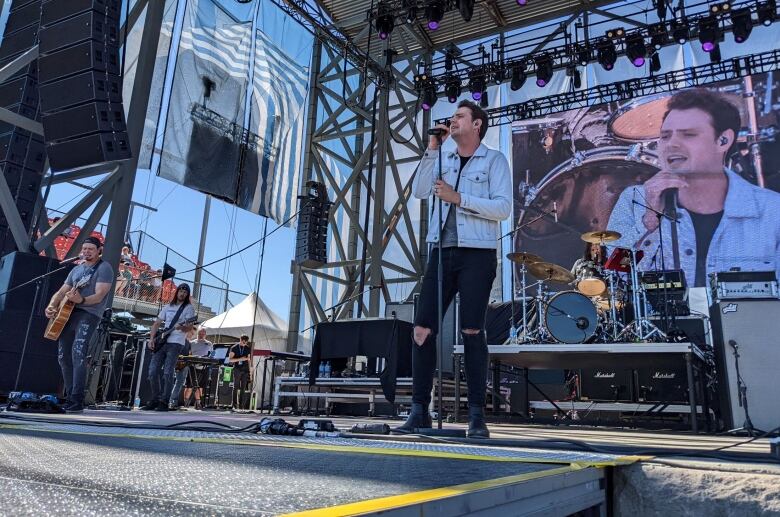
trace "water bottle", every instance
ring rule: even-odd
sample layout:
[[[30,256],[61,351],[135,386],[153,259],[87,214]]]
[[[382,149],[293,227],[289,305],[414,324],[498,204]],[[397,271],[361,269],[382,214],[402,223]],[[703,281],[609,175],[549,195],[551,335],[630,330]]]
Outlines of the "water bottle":
[[[331,376],[331,367],[330,362],[326,362],[325,365],[324,371],[324,375],[326,378],[330,378]]]
[[[319,378],[323,378],[325,375],[325,363],[323,362],[321,362],[319,366],[318,377]]]
[[[518,334],[517,332],[517,328],[515,326],[511,326],[510,329],[509,337],[510,339],[510,343],[514,344],[516,342]]]
[[[140,406],[140,397],[138,396],[136,396],[134,400],[134,404],[133,407],[134,409],[138,409]]]

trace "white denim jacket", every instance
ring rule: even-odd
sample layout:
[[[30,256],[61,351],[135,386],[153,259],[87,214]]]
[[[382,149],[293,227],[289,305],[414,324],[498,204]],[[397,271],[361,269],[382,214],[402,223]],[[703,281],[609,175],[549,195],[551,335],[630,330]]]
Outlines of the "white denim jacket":
[[[512,206],[512,191],[509,165],[504,155],[481,144],[463,169],[457,191],[461,194],[461,202],[455,213],[459,247],[497,249],[499,234],[499,222],[509,217]],[[430,197],[438,174],[438,151],[426,150],[416,173],[412,186],[414,196],[421,199]],[[456,183],[460,166],[460,159],[456,151],[442,151],[442,175],[444,181],[454,187]],[[439,239],[438,216],[439,203],[435,201],[431,215],[431,222],[426,240],[430,243],[437,243]],[[451,207],[451,203],[443,203],[442,222],[446,221]]]
[[[751,184],[733,171],[725,169],[729,184],[724,206],[723,216],[715,231],[707,253],[706,270],[707,275],[737,267],[744,271],[774,271],[780,279],[780,194]],[[644,250],[646,254],[640,263],[641,270],[660,268],[659,231],[648,232],[642,221],[645,208],[632,202],[635,201],[646,204],[644,186],[632,186],[622,192],[611,214],[607,228],[621,233],[622,238],[609,244],[610,251],[616,247],[632,248]],[[678,243],[681,269],[685,272],[688,286],[692,287],[695,280],[697,247],[694,227],[689,212],[679,207]],[[664,218],[662,225],[664,244],[664,258],[667,269],[673,269],[673,253],[671,243],[671,222]],[[652,264],[654,257],[657,262]]]

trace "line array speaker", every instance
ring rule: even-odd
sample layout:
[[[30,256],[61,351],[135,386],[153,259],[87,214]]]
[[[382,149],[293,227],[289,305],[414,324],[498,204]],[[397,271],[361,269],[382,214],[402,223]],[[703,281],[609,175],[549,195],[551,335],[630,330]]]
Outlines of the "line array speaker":
[[[118,47],[120,0],[70,0],[66,2],[54,0],[44,0],[41,6],[39,77],[40,85],[39,92],[47,154],[52,170],[61,170],[130,158],[130,154],[121,89],[121,66]]]

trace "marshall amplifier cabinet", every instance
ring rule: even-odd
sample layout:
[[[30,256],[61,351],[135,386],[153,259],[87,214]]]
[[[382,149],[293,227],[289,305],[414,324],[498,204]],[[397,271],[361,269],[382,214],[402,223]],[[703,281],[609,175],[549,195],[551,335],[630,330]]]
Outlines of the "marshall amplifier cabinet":
[[[673,403],[688,404],[687,373],[684,359],[677,357],[655,357],[650,358],[648,366],[636,370],[637,390],[637,401],[652,403]]]
[[[580,400],[603,402],[634,402],[635,394],[633,378],[633,371],[629,369],[601,368],[594,369],[581,369],[580,374]]]
[[[714,299],[718,301],[730,299],[775,299],[779,298],[777,278],[774,271],[763,272],[757,271],[732,271],[715,273],[710,278],[710,284]]]

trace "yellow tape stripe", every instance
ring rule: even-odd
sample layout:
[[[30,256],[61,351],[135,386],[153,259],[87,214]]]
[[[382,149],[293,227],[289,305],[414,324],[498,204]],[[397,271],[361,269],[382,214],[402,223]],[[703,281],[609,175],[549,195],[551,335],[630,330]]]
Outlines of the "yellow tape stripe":
[[[470,483],[379,498],[341,505],[287,514],[286,517],[350,516],[382,511],[448,498],[482,490],[499,487],[545,477],[573,472],[582,468],[575,465],[565,466],[543,471],[523,474]]]
[[[322,451],[428,458],[496,462],[551,464],[574,464],[584,467],[599,467],[624,465],[650,458],[628,456],[617,458],[611,461],[569,461],[564,459],[548,458],[524,458],[487,456],[451,452],[367,447],[296,443],[284,441],[261,441],[220,438],[187,437],[169,436],[155,436],[124,433],[93,433],[81,431],[50,429],[40,429],[33,426],[24,426],[0,424],[0,429],[7,428],[53,433],[118,438],[142,439],[199,443],[209,443],[231,445],[263,446]]]

